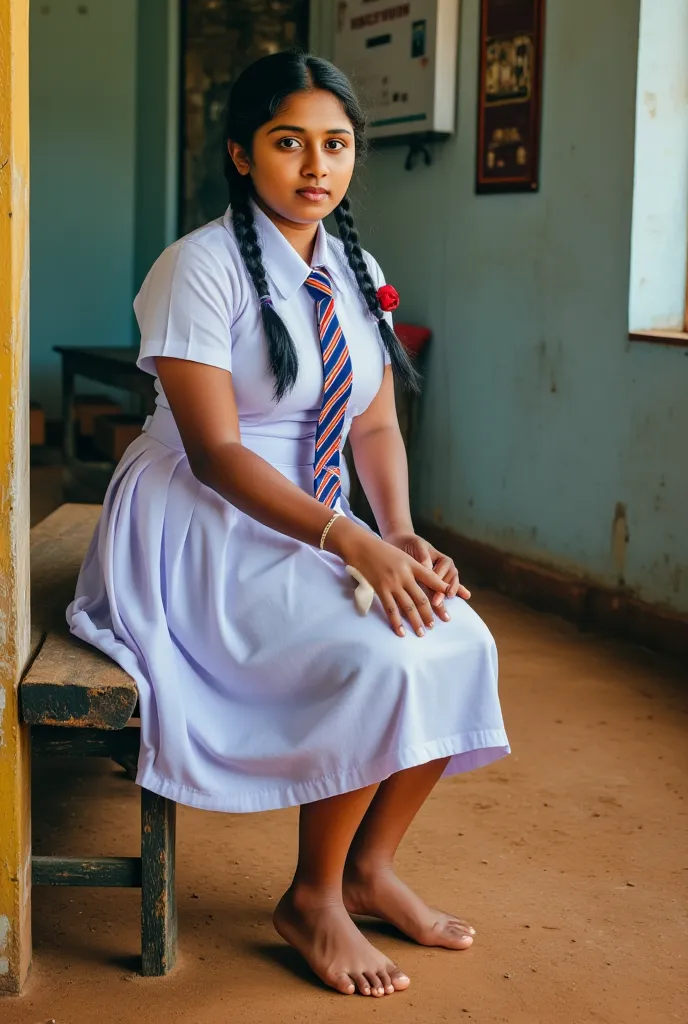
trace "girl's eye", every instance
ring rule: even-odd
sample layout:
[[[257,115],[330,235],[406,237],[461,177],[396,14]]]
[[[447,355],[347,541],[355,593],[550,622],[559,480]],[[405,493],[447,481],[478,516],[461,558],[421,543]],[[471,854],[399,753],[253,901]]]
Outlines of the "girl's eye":
[[[288,151],[301,147],[301,141],[294,137],[286,137],[279,140],[278,146]],[[331,152],[337,152],[346,147],[343,141],[338,139],[329,139],[325,144],[325,148]]]

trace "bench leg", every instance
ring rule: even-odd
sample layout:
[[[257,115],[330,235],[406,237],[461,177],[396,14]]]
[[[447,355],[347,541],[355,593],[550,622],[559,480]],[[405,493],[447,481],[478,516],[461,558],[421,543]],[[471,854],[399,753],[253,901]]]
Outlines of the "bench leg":
[[[142,871],[142,975],[147,976],[157,976],[167,974],[174,966],[177,950],[177,916],[175,882],[175,838],[176,804],[143,788],[141,792],[142,826],[141,833]]]

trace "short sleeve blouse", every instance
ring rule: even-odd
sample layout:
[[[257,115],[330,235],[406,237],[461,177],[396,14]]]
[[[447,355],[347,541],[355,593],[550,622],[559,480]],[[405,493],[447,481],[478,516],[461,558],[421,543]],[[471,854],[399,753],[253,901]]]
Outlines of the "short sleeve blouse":
[[[256,292],[238,248],[231,221],[231,211],[168,247],[154,263],[133,305],[142,335],[138,367],[156,376],[155,358],[161,356],[187,359],[232,372],[240,419],[250,423],[268,422],[284,418],[306,419],[319,409],[322,393],[322,361],[313,301],[303,284],[311,270],[267,216],[254,204],[254,215],[272,299],[295,343],[299,360],[299,378],[293,391],[278,404],[273,401],[274,386]],[[350,351],[354,372],[354,385],[347,419],[365,410],[379,388],[385,364],[389,362],[375,318],[370,314],[346,259],[341,241],[328,234],[320,222],[312,266],[325,266],[333,280],[336,311]],[[385,283],[383,273],[372,255],[364,253],[376,288]],[[167,407],[165,396],[157,380],[158,404]]]

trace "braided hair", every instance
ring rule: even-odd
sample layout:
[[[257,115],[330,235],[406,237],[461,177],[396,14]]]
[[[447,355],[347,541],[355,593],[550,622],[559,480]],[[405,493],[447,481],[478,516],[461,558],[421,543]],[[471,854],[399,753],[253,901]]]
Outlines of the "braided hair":
[[[294,387],[298,373],[298,358],[293,339],[272,303],[251,204],[253,188],[250,176],[239,173],[227,149],[227,141],[234,141],[249,153],[256,130],[275,116],[283,103],[293,93],[318,89],[329,91],[338,98],[353,127],[357,156],[365,153],[365,116],[346,76],[327,60],[294,50],[273,54],[255,61],[237,79],[230,92],[224,135],[225,145],[224,165],[234,230],[240,253],[260,301],[261,319],[268,343],[269,362],[275,381],[275,398],[279,401]],[[371,315],[376,319],[383,344],[389,355],[393,370],[401,385],[415,391],[419,391],[419,376],[404,348],[386,319],[377,297],[377,291],[363,254],[351,211],[351,201],[346,195],[333,212],[348,262]]]
[[[376,318],[383,343],[389,355],[393,371],[402,384],[413,391],[419,392],[419,375],[389,323],[385,318],[377,294],[377,290],[371,276],[363,254],[351,211],[351,201],[346,194],[334,211],[334,215],[349,264],[355,276],[361,292],[372,315]]]

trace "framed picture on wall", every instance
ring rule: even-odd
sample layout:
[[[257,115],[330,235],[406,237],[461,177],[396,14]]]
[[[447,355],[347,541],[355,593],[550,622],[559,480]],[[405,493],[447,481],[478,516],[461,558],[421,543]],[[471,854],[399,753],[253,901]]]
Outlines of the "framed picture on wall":
[[[539,166],[544,20],[545,0],[481,0],[478,133],[476,187],[477,193],[537,191],[539,186]]]

